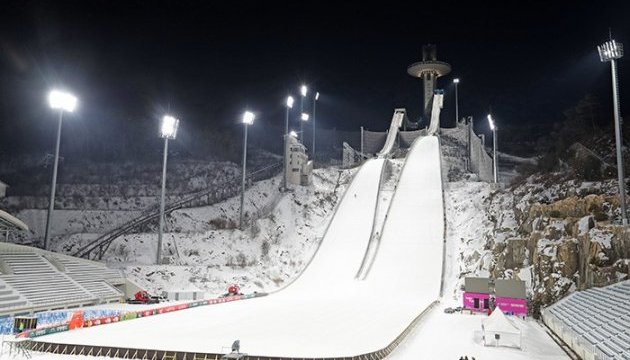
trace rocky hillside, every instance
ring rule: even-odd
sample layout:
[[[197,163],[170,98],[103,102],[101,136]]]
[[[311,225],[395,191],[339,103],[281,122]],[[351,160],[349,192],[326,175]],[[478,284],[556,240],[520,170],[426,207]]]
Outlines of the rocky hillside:
[[[553,303],[571,291],[610,284],[630,277],[630,230],[622,226],[615,180],[591,181],[576,180],[575,172],[531,175],[514,183],[497,186],[478,182],[473,174],[466,173],[457,157],[466,146],[457,135],[442,138],[444,174],[447,181],[445,192],[448,224],[447,243],[451,244],[459,271],[446,275],[460,280],[455,283],[462,285],[464,276],[491,276],[497,278],[519,278],[526,281],[535,316],[541,307]],[[455,302],[460,295],[461,287],[447,290]]]
[[[502,202],[501,198],[512,197],[510,210],[514,215],[516,229],[505,229],[497,220],[495,230],[495,239],[490,239],[495,257],[494,274],[503,273],[510,270],[517,271],[531,265],[534,310],[551,303],[572,290],[607,285],[628,278],[630,259],[630,233],[627,227],[621,226],[619,205],[615,182],[581,182],[574,180],[564,180],[560,174],[528,178],[528,182],[513,186],[495,195],[494,202]]]

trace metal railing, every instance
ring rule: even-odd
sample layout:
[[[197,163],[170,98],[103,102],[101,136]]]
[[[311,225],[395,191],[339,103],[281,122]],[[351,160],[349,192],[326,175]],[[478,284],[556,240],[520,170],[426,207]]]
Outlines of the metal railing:
[[[158,205],[152,207],[140,216],[102,235],[88,243],[72,254],[72,256],[79,257],[101,259],[114,240],[130,231],[159,218],[160,214]],[[240,186],[240,176],[236,176],[221,184],[217,184],[212,188],[199,192],[193,194],[183,199],[167,205],[164,210],[165,215],[182,208],[186,207],[207,206],[234,196],[238,193]],[[283,163],[279,162],[262,168],[248,174],[247,177],[247,182],[259,181],[276,175]],[[221,194],[216,197],[217,187],[223,186]]]

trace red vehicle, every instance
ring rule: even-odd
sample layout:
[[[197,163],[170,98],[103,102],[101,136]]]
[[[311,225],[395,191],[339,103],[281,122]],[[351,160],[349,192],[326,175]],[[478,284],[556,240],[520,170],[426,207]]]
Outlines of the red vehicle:
[[[242,295],[241,291],[240,293],[240,288],[235,284],[231,284],[228,288],[226,293],[220,296],[221,297],[227,297],[239,295]]]
[[[127,299],[126,303],[133,304],[156,304],[160,302],[162,298],[154,296],[150,296],[146,291],[143,290],[136,292],[133,299]]]

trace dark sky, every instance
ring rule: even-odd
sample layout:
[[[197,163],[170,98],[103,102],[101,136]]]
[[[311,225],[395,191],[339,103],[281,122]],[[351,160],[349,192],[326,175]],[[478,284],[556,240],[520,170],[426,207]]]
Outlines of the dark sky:
[[[607,39],[609,26],[616,40],[630,44],[630,1],[493,1],[380,2],[374,5],[356,1],[319,2],[285,1],[48,1],[0,1],[0,141],[6,144],[51,142],[55,118],[45,100],[47,90],[60,85],[77,93],[81,105],[71,121],[79,122],[85,137],[122,131],[135,122],[156,121],[167,110],[180,117],[183,126],[232,126],[247,107],[258,114],[257,126],[283,125],[283,100],[290,91],[295,95],[302,81],[323,93],[317,107],[318,123],[326,128],[355,129],[362,125],[380,131],[388,126],[394,107],[406,107],[413,119],[421,115],[421,83],[406,74],[407,65],[420,60],[422,44],[435,43],[438,47],[438,58],[453,65],[453,75],[459,77],[460,113],[482,118],[491,108],[499,123],[545,127],[562,118],[562,111],[588,93],[598,95],[604,107],[610,108],[610,66],[600,63],[594,46]],[[443,123],[452,123],[455,114],[451,74],[440,82],[446,93]],[[627,104],[630,69],[620,60],[622,103]]]

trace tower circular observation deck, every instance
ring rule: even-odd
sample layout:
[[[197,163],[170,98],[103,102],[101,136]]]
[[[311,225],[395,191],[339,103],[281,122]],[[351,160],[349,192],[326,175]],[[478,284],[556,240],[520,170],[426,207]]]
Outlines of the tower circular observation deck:
[[[423,61],[414,63],[408,67],[407,71],[409,75],[414,77],[421,78],[426,74],[434,74],[439,77],[446,75],[451,72],[451,66],[446,62],[430,60],[431,61]]]

